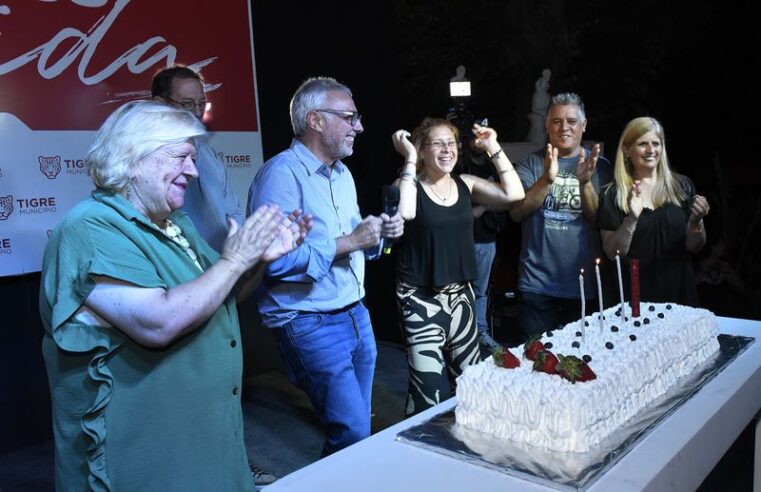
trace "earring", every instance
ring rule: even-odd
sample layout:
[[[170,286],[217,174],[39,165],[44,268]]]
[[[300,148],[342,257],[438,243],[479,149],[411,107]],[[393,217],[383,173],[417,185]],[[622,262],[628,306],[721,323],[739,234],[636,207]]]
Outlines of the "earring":
[[[125,187],[124,191],[125,197],[129,199],[132,194],[133,188],[133,179],[135,178],[130,178],[130,179]]]

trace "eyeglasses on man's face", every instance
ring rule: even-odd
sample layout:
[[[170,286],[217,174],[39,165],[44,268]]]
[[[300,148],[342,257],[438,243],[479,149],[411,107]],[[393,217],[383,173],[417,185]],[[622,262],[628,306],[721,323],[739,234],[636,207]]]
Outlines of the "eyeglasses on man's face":
[[[335,115],[340,117],[350,124],[353,127],[361,122],[362,116],[356,111],[343,110],[323,109],[317,109],[314,111],[327,113]]]
[[[459,148],[459,143],[454,140],[442,141],[444,140],[435,140],[427,143],[426,145],[438,151],[446,148],[452,150]]]
[[[177,105],[183,109],[189,111],[193,111],[197,108],[202,112],[206,110],[208,104],[208,100],[204,99],[197,101],[191,100],[191,99],[180,101],[167,97],[165,99]]]

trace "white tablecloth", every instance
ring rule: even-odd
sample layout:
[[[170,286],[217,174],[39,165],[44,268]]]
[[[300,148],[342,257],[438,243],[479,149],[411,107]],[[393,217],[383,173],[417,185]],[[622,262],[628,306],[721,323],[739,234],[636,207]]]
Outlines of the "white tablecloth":
[[[694,490],[701,483],[761,407],[761,340],[757,340],[688,401],[655,428],[615,465],[589,487],[588,491]],[[363,441],[282,478],[266,488],[267,492],[300,491],[362,492],[523,490],[530,491],[547,491],[546,487],[479,466],[395,441],[398,432],[453,407],[457,403],[453,398],[429,410],[389,428]],[[761,322],[726,318],[719,318],[720,333],[758,338],[761,334]]]

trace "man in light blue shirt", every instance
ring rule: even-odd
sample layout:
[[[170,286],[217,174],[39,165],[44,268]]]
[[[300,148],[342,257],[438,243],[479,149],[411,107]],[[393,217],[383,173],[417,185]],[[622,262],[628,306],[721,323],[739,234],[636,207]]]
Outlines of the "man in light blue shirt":
[[[229,226],[228,219],[233,218],[241,225],[245,220],[244,212],[229,180],[226,167],[209,144],[201,140],[195,140],[197,158],[195,162],[199,175],[197,179],[191,180],[185,192],[185,201],[183,209],[189,216],[201,235],[216,251],[220,252],[227,236]],[[152,97],[168,104],[188,110],[203,122],[203,117],[206,110],[207,100],[201,75],[184,66],[174,66],[160,71],[152,78]]]
[[[273,329],[290,379],[307,393],[326,427],[326,439],[322,456],[330,454],[370,435],[370,407],[376,347],[369,315],[363,303],[364,292],[365,251],[377,245],[382,237],[395,238],[403,233],[403,222],[399,216],[361,217],[351,171],[339,160],[352,154],[354,139],[364,130],[349,88],[330,78],[321,77],[307,80],[296,91],[290,105],[291,120],[295,137],[290,147],[265,163],[249,188],[248,213],[265,204],[277,204],[282,211],[299,209],[313,217],[313,228],[304,243],[291,253],[269,265],[258,293],[259,308],[264,324]]]

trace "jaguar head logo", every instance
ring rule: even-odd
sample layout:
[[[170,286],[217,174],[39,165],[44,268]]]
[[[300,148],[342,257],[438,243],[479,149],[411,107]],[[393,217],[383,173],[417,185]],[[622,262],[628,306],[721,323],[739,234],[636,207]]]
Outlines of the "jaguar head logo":
[[[48,157],[42,156],[38,156],[39,166],[41,172],[49,179],[55,179],[61,170],[61,160],[60,156]]]
[[[6,220],[10,216],[14,209],[13,206],[13,195],[9,195],[4,197],[0,196],[0,220]]]

